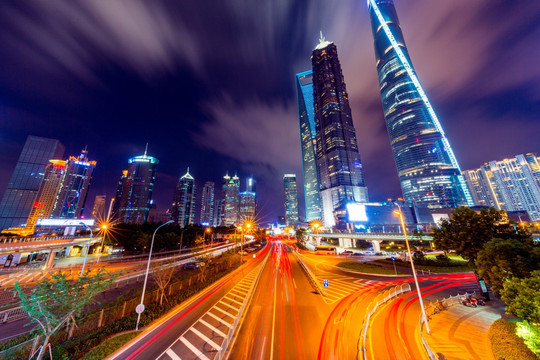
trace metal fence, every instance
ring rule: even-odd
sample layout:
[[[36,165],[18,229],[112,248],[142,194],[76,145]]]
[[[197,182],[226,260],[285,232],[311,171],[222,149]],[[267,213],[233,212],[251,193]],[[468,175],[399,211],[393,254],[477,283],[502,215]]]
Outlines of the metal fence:
[[[391,288],[378,295],[366,308],[366,314],[364,320],[362,334],[362,345],[363,359],[367,360],[367,349],[366,347],[367,331],[369,327],[369,321],[373,314],[377,311],[378,307],[390,300],[404,293],[411,291],[411,287],[409,283],[405,283]]]

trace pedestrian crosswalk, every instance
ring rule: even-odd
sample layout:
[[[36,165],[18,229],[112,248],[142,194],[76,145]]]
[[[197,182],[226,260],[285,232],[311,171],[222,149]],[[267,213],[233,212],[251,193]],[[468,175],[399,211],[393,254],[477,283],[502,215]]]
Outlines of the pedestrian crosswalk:
[[[234,323],[240,313],[241,308],[246,301],[250,290],[256,279],[259,266],[248,274],[187,330],[168,347],[157,359],[162,360],[198,359],[207,360],[211,360],[215,358],[222,349],[226,338],[233,329]]]
[[[369,288],[375,281],[340,275],[329,273],[323,273],[319,272],[316,276],[321,288],[324,292],[323,299],[328,305],[338,301],[347,296],[360,290]],[[327,280],[327,287],[323,286],[324,280]]]

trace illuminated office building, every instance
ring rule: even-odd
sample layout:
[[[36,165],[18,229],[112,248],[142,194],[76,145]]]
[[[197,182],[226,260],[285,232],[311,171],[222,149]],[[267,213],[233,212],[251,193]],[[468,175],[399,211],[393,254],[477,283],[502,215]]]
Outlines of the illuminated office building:
[[[204,184],[201,204],[200,223],[201,225],[210,226],[214,226],[213,222],[214,220],[214,208],[215,202],[214,200],[215,186],[214,182],[208,181]]]
[[[11,177],[6,190],[0,203],[0,230],[12,227],[21,227],[25,225],[31,211],[46,169],[51,159],[62,159],[64,154],[65,147],[57,140],[32,136],[28,136]]]
[[[144,155],[131,158],[128,160],[129,165],[128,170],[122,175],[117,188],[117,195],[121,187],[121,198],[116,197],[115,204],[118,203],[118,220],[120,223],[135,224],[142,224],[147,221],[148,213],[150,208],[152,192],[154,187],[156,168],[159,161],[155,158],[147,155],[146,150]]]
[[[106,196],[104,195],[96,195],[95,198],[93,206],[91,215],[92,219],[95,219],[101,221],[106,219],[105,216],[105,212]]]
[[[297,189],[296,174],[285,174],[283,178],[284,184],[284,190],[285,200],[284,204],[285,216],[285,222],[287,226],[291,225],[295,225],[299,220],[298,207],[298,198]]]
[[[451,208],[467,205],[472,206],[473,202],[457,161],[441,126],[412,66],[400,26],[397,14],[392,0],[368,0],[368,4],[374,39],[376,63],[385,118],[404,198],[415,206],[435,208]]]
[[[51,216],[55,218],[80,218],[83,212],[96,163],[95,161],[88,161],[88,151],[85,148],[78,157],[70,156],[66,163],[66,168],[63,183],[60,189],[55,203],[53,207]]]
[[[333,211],[340,205],[349,201],[368,202],[368,193],[365,185],[363,171],[358,148],[355,130],[352,119],[348,96],[337,52],[336,46],[331,42],[326,41],[321,35],[320,42],[313,51],[312,57],[313,75],[313,89],[315,116],[316,146],[316,158],[319,183],[323,225],[328,227],[334,225]]]
[[[236,174],[231,178],[227,173],[224,177],[224,182],[222,188],[222,197],[223,195],[222,203],[221,226],[229,226],[234,225],[240,222],[239,211],[239,179]]]
[[[118,181],[115,196],[111,201],[110,208],[110,218],[120,221],[120,209],[127,207],[128,198],[127,194],[129,193],[130,187],[130,182],[128,179],[128,170],[123,170],[121,176]]]
[[[250,177],[246,179],[246,191],[239,193],[240,200],[239,209],[240,215],[240,219],[242,222],[248,219],[252,221],[255,219],[256,211],[256,198],[255,183],[254,178]]]
[[[534,221],[540,221],[540,190],[539,179],[535,168],[539,162],[534,154],[528,154],[526,155],[517,155],[513,158],[500,161],[492,161],[483,165],[478,169],[465,171],[464,174],[475,201],[475,205],[482,205],[489,206],[508,211],[527,211],[530,218]],[[477,179],[482,179],[482,181],[474,181]],[[488,201],[484,201],[487,197]]]
[[[321,219],[321,204],[319,192],[319,185],[317,169],[316,152],[316,139],[315,116],[313,90],[313,70],[296,73],[296,79],[300,132],[303,172],[303,178],[306,218],[307,221],[311,221]]]
[[[195,224],[196,185],[195,181],[189,172],[189,167],[186,174],[181,177],[178,182],[175,189],[171,211],[172,220],[182,227]]]

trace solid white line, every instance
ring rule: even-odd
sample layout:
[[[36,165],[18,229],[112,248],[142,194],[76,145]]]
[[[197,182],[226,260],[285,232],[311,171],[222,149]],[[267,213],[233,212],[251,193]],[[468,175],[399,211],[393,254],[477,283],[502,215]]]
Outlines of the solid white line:
[[[212,313],[208,311],[206,314],[212,317],[226,326],[230,328],[232,328],[232,325],[224,320],[220,318]]]
[[[201,338],[207,343],[209,344],[218,351],[221,350],[221,347],[205,335],[192,326],[191,328],[189,329]]]
[[[233,318],[234,320],[235,316],[224,310],[220,308],[216,305],[214,305],[213,309],[215,309]]]
[[[165,351],[165,353],[173,360],[181,360],[181,358],[170,348]]]
[[[183,337],[181,337],[180,340],[196,355],[201,359],[204,360],[211,360],[207,357],[201,352],[193,345],[186,339]]]
[[[200,319],[199,322],[200,322],[209,328],[213,331],[217,333],[219,335],[225,338],[227,335],[218,329],[216,328],[212,325],[202,319]]]
[[[241,310],[237,308],[236,307],[221,300],[218,302],[220,303],[235,310],[239,312]]]

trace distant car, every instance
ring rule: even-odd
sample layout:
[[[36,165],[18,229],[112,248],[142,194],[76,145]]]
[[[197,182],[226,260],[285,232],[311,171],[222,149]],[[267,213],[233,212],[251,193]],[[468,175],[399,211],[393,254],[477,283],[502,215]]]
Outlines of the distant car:
[[[349,250],[345,250],[341,253],[344,255],[354,254],[353,253],[353,251]]]
[[[361,252],[354,252],[354,254],[352,255],[358,256],[362,256],[365,254]]]
[[[183,269],[194,270],[199,268],[199,264],[196,262],[188,262],[183,265]]]
[[[246,255],[249,254],[245,251],[239,251],[238,254],[241,255]]]

